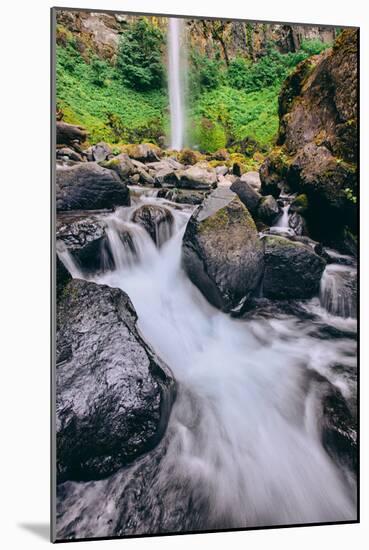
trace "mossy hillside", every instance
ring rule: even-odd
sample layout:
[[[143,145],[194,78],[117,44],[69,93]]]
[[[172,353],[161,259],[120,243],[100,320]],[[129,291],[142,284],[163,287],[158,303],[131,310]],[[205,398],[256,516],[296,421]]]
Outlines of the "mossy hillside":
[[[67,47],[57,46],[57,109],[63,113],[63,121],[86,127],[89,133],[89,142],[105,141],[109,143],[137,143],[143,141],[158,142],[158,137],[167,135],[169,126],[168,97],[165,89],[158,90],[138,91],[131,89],[116,77],[114,69],[106,62],[105,78],[102,84],[95,83],[95,71],[92,65],[88,63],[70,45]],[[258,148],[268,150],[273,143],[278,129],[278,88],[272,88],[256,92],[248,93],[225,86],[203,93],[189,110],[188,141],[201,151],[214,152],[248,136],[257,143]]]
[[[167,111],[168,99],[165,90],[136,91],[124,85],[121,79],[117,78],[113,67],[105,62],[105,78],[102,84],[96,84],[93,65],[87,63],[77,51],[69,43],[67,47],[57,46],[57,109],[63,113],[63,120],[67,122],[85,127],[89,133],[89,143],[95,143],[101,141],[112,143],[125,143],[147,141],[157,141],[158,137],[166,132],[168,124],[168,116]]]
[[[214,90],[204,92],[190,109],[189,114],[190,123],[189,132],[190,141],[201,150],[212,152],[227,146],[232,150],[232,145],[248,137],[255,141],[260,149],[268,150],[274,142],[278,129],[278,102],[279,86],[271,87],[263,90],[247,93],[242,90],[238,90],[228,86],[222,86]],[[208,132],[209,124],[213,124],[213,132]]]
[[[97,56],[88,34],[79,36],[59,25],[57,31],[57,105],[60,115],[67,122],[83,126],[89,131],[89,143],[103,141],[113,144],[152,142],[162,145],[169,129],[169,105],[165,73],[161,82],[157,81],[155,86],[136,86],[138,77],[143,76],[141,64],[124,47],[124,37],[136,52],[143,53],[148,36],[152,38],[159,31],[145,22],[144,45],[139,44],[140,34],[130,27],[126,28],[117,56]],[[206,57],[202,56],[197,66],[190,66],[191,85],[189,89],[188,107],[187,142],[202,153],[211,153],[226,147],[232,152],[247,153],[251,157],[248,144],[252,143],[253,151],[268,152],[274,144],[278,129],[278,95],[284,78],[298,62],[312,53],[305,47],[298,52],[282,55],[272,49],[257,63],[240,57],[232,59],[229,67],[215,59],[206,64]],[[155,54],[158,65],[161,56],[164,64],[164,51],[161,37]],[[123,54],[133,66],[119,63]],[[208,77],[216,71],[217,78],[204,78],[203,72]],[[151,61],[147,70],[153,69]]]

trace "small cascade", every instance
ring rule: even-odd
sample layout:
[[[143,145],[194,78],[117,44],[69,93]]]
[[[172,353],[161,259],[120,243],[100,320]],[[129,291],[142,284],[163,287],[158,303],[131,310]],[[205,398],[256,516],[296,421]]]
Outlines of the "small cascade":
[[[84,274],[82,269],[76,260],[66,246],[63,241],[57,239],[56,247],[57,255],[59,259],[65,267],[69,272],[73,278],[84,278]]]
[[[290,205],[289,203],[284,205],[282,210],[282,214],[275,224],[275,227],[288,228],[289,226],[289,213]]]
[[[329,264],[326,268],[323,274],[320,287],[320,303],[330,314],[345,318],[356,318],[356,301],[357,297],[356,290],[356,269],[352,267],[338,264]]]

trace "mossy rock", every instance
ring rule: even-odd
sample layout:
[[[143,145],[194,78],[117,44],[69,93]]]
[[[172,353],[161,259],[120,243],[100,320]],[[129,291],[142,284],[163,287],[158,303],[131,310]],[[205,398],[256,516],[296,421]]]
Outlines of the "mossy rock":
[[[151,162],[159,160],[162,155],[163,155],[163,151],[156,145],[152,143],[142,143],[140,144],[127,144],[122,146],[121,149],[122,153],[126,153],[129,157],[142,162]]]
[[[197,151],[187,148],[186,148],[177,153],[177,161],[185,165],[194,165],[198,162],[205,159],[205,156],[200,153]]]
[[[183,263],[190,279],[200,290],[212,305],[226,312],[239,313],[249,297],[258,285],[263,272],[263,247],[258,235],[254,221],[250,213],[237,196],[228,189],[219,188],[208,196],[203,203],[192,216],[187,226],[183,241]]]

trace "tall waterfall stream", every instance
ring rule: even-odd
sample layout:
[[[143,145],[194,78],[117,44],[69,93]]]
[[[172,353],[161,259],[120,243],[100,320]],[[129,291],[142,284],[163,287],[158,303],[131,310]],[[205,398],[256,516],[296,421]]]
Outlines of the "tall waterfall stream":
[[[321,522],[355,519],[355,481],[350,471],[333,460],[323,447],[321,438],[323,377],[340,390],[348,403],[355,399],[356,383],[356,323],[344,305],[344,316],[337,316],[341,308],[330,306],[330,314],[323,306],[329,301],[335,303],[336,280],[331,266],[323,278],[322,298],[299,304],[295,314],[281,311],[263,315],[258,311],[244,319],[235,319],[213,308],[189,280],[181,267],[181,240],[193,207],[177,205],[142,193],[132,207],[120,209],[107,217],[108,235],[116,266],[115,270],[90,276],[90,280],[122,289],[129,295],[138,313],[139,329],[146,340],[170,367],[178,384],[178,390],[166,434],[156,449],[104,480],[79,483],[67,482],[61,485],[58,512],[59,537],[68,538],[76,530],[80,537],[121,535]],[[145,230],[131,221],[132,212],[141,204],[164,204],[174,216],[174,224],[161,235],[162,244],[158,249]],[[83,272],[65,251],[59,255],[74,277],[84,277]],[[119,236],[121,227],[130,230],[136,253],[126,249]],[[324,336],[328,330],[336,333],[335,339]]]
[[[183,33],[183,20],[176,18],[169,18],[168,49],[168,80],[170,105],[171,135],[171,148],[178,150],[182,149],[184,141],[184,110],[183,85],[181,71],[184,65],[181,61],[183,54],[181,51],[181,40]]]

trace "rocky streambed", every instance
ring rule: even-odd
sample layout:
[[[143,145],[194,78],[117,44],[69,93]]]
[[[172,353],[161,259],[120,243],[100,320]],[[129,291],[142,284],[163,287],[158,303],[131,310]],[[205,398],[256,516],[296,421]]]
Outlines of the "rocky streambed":
[[[173,532],[356,519],[356,381],[355,258],[327,248],[290,228],[291,211],[284,219],[285,204],[261,196],[258,178],[252,174],[226,179],[220,174],[206,190],[140,184],[117,176],[127,195],[119,193],[108,211],[100,201],[97,209],[73,208],[58,212],[57,231],[58,269],[57,400],[57,437],[58,473],[57,526],[59,539]],[[58,168],[63,174],[92,165],[94,170],[115,172],[92,161]],[[200,204],[191,198],[196,191]],[[83,177],[74,185],[83,185]]]

